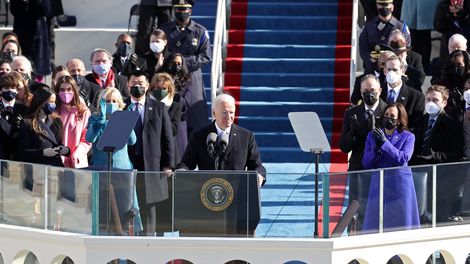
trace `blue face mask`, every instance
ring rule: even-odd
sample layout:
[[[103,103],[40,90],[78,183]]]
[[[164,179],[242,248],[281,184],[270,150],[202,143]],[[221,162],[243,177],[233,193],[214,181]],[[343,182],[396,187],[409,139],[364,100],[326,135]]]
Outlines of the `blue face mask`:
[[[116,111],[120,109],[118,109],[118,104],[116,103],[106,103],[106,114],[109,115],[110,115]]]
[[[96,74],[100,75],[104,75],[108,73],[111,67],[111,64],[107,63],[108,64],[103,64],[91,65],[93,66],[93,70]]]
[[[56,108],[56,104],[54,103],[46,103],[43,108],[45,114],[48,115],[52,114],[54,112]]]

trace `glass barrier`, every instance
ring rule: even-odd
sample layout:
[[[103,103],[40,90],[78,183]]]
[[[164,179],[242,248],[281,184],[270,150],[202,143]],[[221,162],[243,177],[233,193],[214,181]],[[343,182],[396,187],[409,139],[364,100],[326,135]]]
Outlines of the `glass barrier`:
[[[470,177],[470,161],[469,162],[455,163],[392,168],[380,170],[362,171],[347,173],[333,173],[328,175],[332,179],[346,175],[348,179],[343,210],[337,215],[329,215],[331,229],[329,233],[333,237],[386,232],[461,224],[468,224],[470,213]],[[334,206],[331,202],[327,206],[331,211]]]
[[[47,167],[42,165],[4,161],[0,161],[0,222],[5,224],[28,227],[41,228],[45,228],[46,211],[45,204],[44,189],[46,181]]]
[[[427,228],[470,223],[470,162],[394,168],[366,171],[335,173],[318,173],[318,222],[315,221],[315,173],[267,173],[268,183],[259,190],[256,172],[236,171],[178,171],[173,173],[124,171],[120,170],[109,172],[97,167],[90,170],[75,170],[9,161],[0,161],[0,223],[44,229],[96,235],[181,236],[260,237],[313,237],[316,229],[319,237],[336,237],[421,228]]]

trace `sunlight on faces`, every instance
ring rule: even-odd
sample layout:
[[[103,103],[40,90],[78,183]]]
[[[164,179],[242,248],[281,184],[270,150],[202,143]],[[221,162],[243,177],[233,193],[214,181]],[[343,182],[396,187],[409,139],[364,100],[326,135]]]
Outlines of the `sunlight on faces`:
[[[387,117],[393,119],[398,119],[399,115],[399,112],[397,107],[395,106],[393,107],[389,107],[384,114],[384,117]]]
[[[0,75],[3,74],[5,74],[11,72],[11,67],[9,63],[5,62],[1,64],[0,65]]]
[[[150,43],[162,43],[166,46],[167,45],[167,41],[157,37],[158,36],[152,35],[150,35]]]
[[[217,125],[223,130],[227,129],[229,127],[233,124],[235,116],[235,104],[232,102],[226,101],[222,101],[217,104],[213,110],[213,114],[215,118]]]
[[[66,67],[68,71],[71,75],[76,75],[85,76],[86,70],[83,62],[77,59],[74,59],[68,62],[66,66]]]
[[[51,103],[55,104],[56,100],[56,96],[53,92],[53,94],[50,95],[52,96],[50,96],[48,101],[46,102]]]
[[[465,64],[464,57],[461,55],[457,56],[456,56],[453,61],[454,65],[457,66],[465,66]]]
[[[173,63],[174,61],[176,65],[182,65],[183,61],[184,60],[180,57],[182,56],[176,56],[173,61]]]
[[[28,63],[22,60],[17,60],[19,61],[14,61],[11,65],[11,67],[12,71],[16,71],[20,73],[25,73],[30,74],[31,70],[31,69],[28,64]]]
[[[444,100],[441,92],[435,91],[430,91],[426,93],[426,102],[433,102],[439,106],[442,110],[447,104],[447,100]]]
[[[64,76],[71,76],[69,72],[67,71],[61,71],[57,73],[54,80],[56,84],[57,82],[58,84],[59,79]]]
[[[68,92],[73,91],[73,86],[69,83],[63,82],[65,83],[62,83],[59,89],[60,92]]]
[[[10,52],[16,55],[18,55],[18,47],[15,43],[11,42],[8,42],[5,46],[3,52]]]
[[[386,62],[386,66],[384,70],[385,75],[386,74],[390,71],[395,71],[398,75],[402,76],[403,75],[403,71],[401,67],[401,64],[399,60],[390,60]]]
[[[104,52],[95,52],[93,56],[92,63],[92,65],[109,64],[111,61],[107,54]]]
[[[361,82],[361,93],[368,92],[366,91],[373,92],[377,92],[378,95],[380,95],[381,91],[380,83],[379,83],[373,78],[367,78],[367,79]]]

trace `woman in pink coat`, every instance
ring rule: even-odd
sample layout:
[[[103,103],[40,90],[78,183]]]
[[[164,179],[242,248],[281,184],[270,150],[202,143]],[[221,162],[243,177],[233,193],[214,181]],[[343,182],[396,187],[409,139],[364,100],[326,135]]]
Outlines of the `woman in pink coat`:
[[[63,76],[58,78],[54,86],[57,97],[56,103],[57,107],[57,112],[60,116],[63,124],[63,133],[62,144],[70,148],[70,155],[67,157],[61,156],[65,167],[72,168],[81,168],[88,167],[88,161],[87,154],[91,148],[91,143],[87,142],[85,138],[90,112],[88,108],[77,92],[78,88],[74,79],[69,76]]]

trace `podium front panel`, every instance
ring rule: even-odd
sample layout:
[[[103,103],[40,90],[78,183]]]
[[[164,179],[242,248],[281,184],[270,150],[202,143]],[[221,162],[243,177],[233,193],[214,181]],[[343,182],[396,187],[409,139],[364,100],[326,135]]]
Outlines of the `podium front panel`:
[[[251,237],[260,219],[260,203],[256,172],[238,171],[179,171],[174,174],[172,185],[172,195],[173,213],[172,230],[179,232],[179,236],[209,236],[232,237]]]

